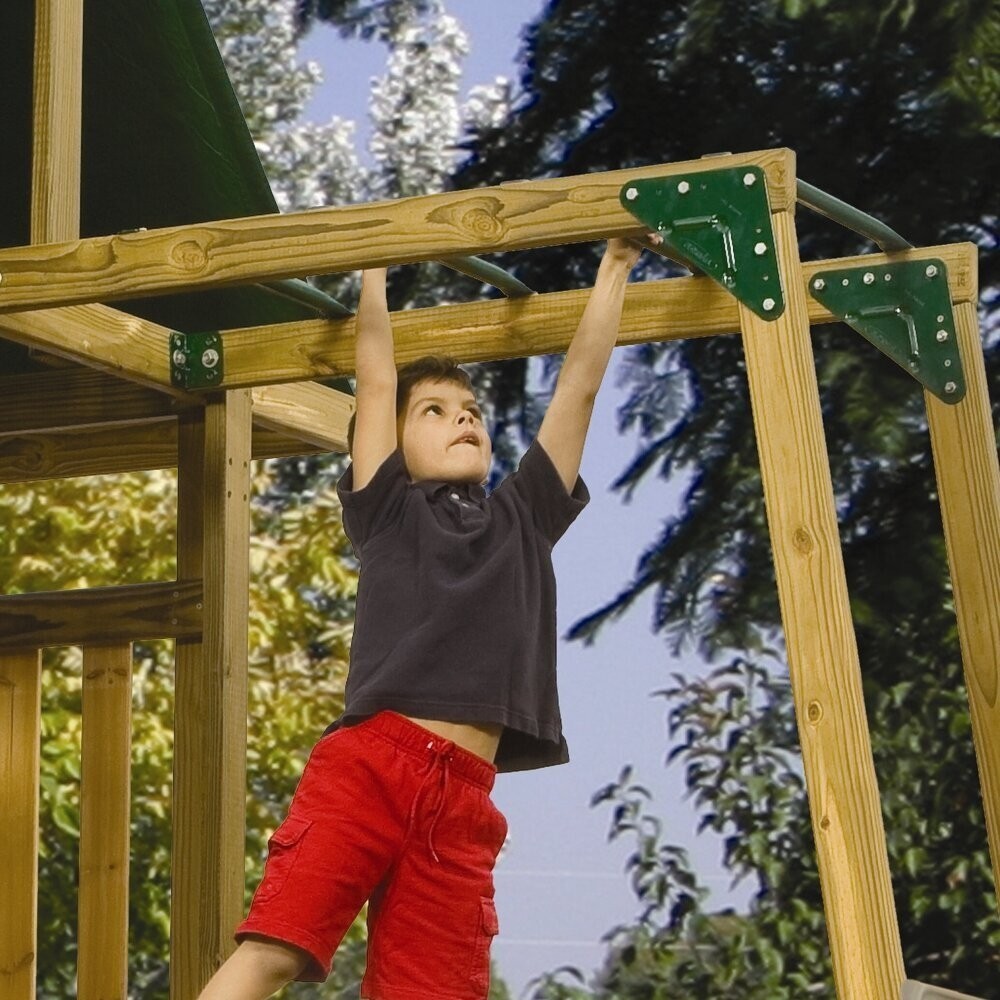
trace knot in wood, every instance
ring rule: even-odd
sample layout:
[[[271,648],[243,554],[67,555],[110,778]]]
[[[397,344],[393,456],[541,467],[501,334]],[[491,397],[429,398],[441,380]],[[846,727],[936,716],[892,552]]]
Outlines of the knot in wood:
[[[808,703],[806,711],[807,718],[810,723],[816,724],[821,720],[823,713],[822,705],[817,700],[813,700]]]
[[[444,206],[430,213],[428,219],[433,222],[442,222],[459,231],[464,236],[468,236],[478,243],[498,243],[507,235],[508,227],[500,217],[504,206],[500,199],[493,197],[473,197],[456,204]]]
[[[804,555],[809,554],[815,546],[813,538],[808,529],[803,526],[796,528],[793,534],[792,541],[793,545],[797,551]]]
[[[194,240],[186,240],[173,247],[170,253],[170,258],[173,263],[182,269],[191,271],[203,268],[207,262],[207,254],[204,248]]]

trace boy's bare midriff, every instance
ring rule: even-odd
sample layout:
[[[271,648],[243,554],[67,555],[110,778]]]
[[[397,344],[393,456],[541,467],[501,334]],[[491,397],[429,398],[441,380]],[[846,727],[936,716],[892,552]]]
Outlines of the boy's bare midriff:
[[[458,723],[407,716],[411,721],[492,763],[494,762],[503,726],[488,723],[478,724]]]

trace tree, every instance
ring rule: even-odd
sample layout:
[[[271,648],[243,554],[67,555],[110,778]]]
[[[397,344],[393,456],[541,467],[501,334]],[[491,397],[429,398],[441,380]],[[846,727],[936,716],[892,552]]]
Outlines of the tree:
[[[695,0],[642,8],[600,0],[551,1],[526,35],[520,84],[509,120],[480,134],[456,183],[466,187],[517,176],[570,174],[779,145],[796,149],[800,176],[883,219],[918,245],[967,239],[979,243],[985,336],[994,405],[1000,398],[996,337],[998,262],[992,189],[1000,159],[995,110],[997,11],[990,3],[892,4]],[[726,866],[760,886],[745,916],[707,912],[698,882],[627,775],[600,793],[615,806],[612,833],[637,838],[630,868],[644,917],[616,933],[607,968],[594,985],[594,996],[716,995],[762,997],[830,995],[810,831],[778,633],[779,621],[739,339],[718,337],[630,349],[623,375],[629,398],[620,411],[620,428],[639,430],[642,449],[615,482],[625,500],[649,475],[685,477],[684,505],[640,556],[630,585],[573,628],[573,637],[590,643],[647,590],[654,594],[653,626],[673,649],[695,646],[712,672],[664,685],[673,757],[682,767],[705,824],[724,835]],[[998,972],[988,959],[1000,937],[979,802],[968,777],[975,771],[921,395],[912,382],[850,332],[832,325],[813,331],[825,424],[888,833],[890,857],[908,972],[917,978],[990,994]],[[592,267],[589,248],[510,255],[509,267],[538,289],[581,283]],[[800,245],[805,258],[854,254],[870,248],[863,238],[800,212]],[[515,423],[524,369],[506,368],[511,419]],[[659,263],[646,261],[646,274],[663,273]]]

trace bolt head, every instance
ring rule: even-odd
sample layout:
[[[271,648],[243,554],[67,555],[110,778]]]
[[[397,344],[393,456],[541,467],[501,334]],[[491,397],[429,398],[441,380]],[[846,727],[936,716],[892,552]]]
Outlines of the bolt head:
[[[875,280],[875,275],[871,272],[866,272],[863,276],[863,280],[866,285],[872,284]]]
[[[180,366],[186,363],[187,357],[186,353],[181,350],[175,350],[172,355],[172,360],[175,365]]]
[[[752,173],[748,172],[743,177],[743,182],[745,186],[753,186],[756,182],[756,175]]]
[[[936,334],[936,338],[938,342],[943,342],[947,341],[949,335],[947,330],[943,329],[939,329]]]
[[[626,190],[625,194],[626,200],[633,201],[638,195],[638,191],[635,187],[631,187]]]
[[[754,247],[754,253],[759,256],[764,255],[767,251],[767,245],[763,242],[757,242]]]
[[[892,276],[889,272],[884,275],[884,281],[889,282],[892,280]]]
[[[768,297],[763,300],[762,306],[765,311],[772,311],[775,307],[776,303],[773,298]]]
[[[950,381],[945,384],[944,389],[945,392],[950,394],[955,392],[957,388],[956,382]]]
[[[209,349],[203,352],[201,360],[203,365],[207,368],[214,368],[219,363],[220,357],[218,352],[213,349]]]
[[[678,192],[682,194],[686,194],[690,189],[690,184],[685,180],[678,183],[677,188]]]
[[[927,278],[933,278],[937,276],[938,272],[938,268],[934,264],[929,264],[925,270],[925,274]]]
[[[822,278],[816,278],[813,283],[813,288],[816,290],[823,290],[825,287],[825,280]]]

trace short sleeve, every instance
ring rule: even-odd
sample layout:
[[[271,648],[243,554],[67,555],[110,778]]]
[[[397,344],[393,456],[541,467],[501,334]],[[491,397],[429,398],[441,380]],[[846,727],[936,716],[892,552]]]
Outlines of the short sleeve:
[[[345,531],[359,557],[362,549],[367,542],[400,515],[408,484],[406,469],[401,450],[396,449],[381,464],[370,481],[362,488],[355,491],[353,487],[353,465],[349,465],[336,486],[343,511],[343,522]]]
[[[572,492],[567,492],[559,474],[543,446],[535,438],[523,456],[516,471],[510,475],[498,489],[513,490],[521,502],[531,510],[535,524],[551,546],[555,544],[590,500],[589,492],[583,480],[578,476]]]

